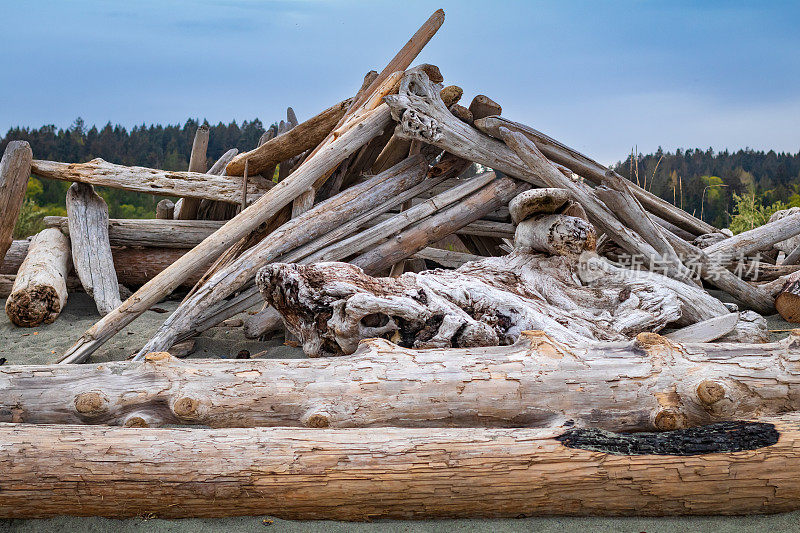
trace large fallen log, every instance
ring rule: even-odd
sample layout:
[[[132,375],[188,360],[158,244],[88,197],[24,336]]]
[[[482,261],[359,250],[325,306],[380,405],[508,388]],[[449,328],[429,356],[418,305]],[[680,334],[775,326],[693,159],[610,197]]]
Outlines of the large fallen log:
[[[83,361],[109,338],[114,335],[151,306],[176,288],[195,272],[201,270],[214,260],[233,243],[241,239],[270,219],[322,175],[371,139],[380,134],[391,121],[389,107],[382,105],[367,115],[356,125],[341,135],[328,146],[298,168],[290,177],[279,183],[237,216],[149,282],[113,312],[108,314],[91,328],[65,353],[60,362],[66,363]]]
[[[49,227],[36,235],[30,243],[30,249],[17,273],[11,293],[5,304],[5,311],[11,321],[18,326],[31,327],[54,322],[66,304],[68,295],[66,281],[71,264],[69,243],[67,238],[59,231]]]
[[[156,516],[160,518],[268,515],[291,519],[319,519],[362,520],[380,518],[469,517],[514,517],[534,515],[668,515],[746,514],[791,511],[800,508],[800,450],[797,415],[786,415],[753,423],[732,422],[662,434],[619,435],[595,430],[450,428],[437,430],[392,428],[334,430],[283,428],[215,429],[150,429],[0,424],[0,464],[6,489],[0,503],[0,517],[27,518],[69,514],[113,517]]]
[[[796,212],[753,229],[722,240],[705,248],[704,252],[713,257],[720,258],[721,261],[734,259],[761,251],[768,250],[776,244],[800,234],[800,212]]]
[[[129,219],[108,219],[108,235],[111,246],[131,246],[179,249],[193,248],[224,225],[224,221],[200,220]],[[67,217],[53,216],[46,216],[43,220],[45,227],[59,227],[66,235],[70,235]]]
[[[0,260],[1,262],[13,241],[13,231],[23,203],[27,186],[32,158],[32,151],[27,141],[11,141],[7,146],[0,162],[0,212],[2,216],[0,220]]]
[[[574,425],[616,431],[672,430],[731,420],[746,420],[800,409],[800,379],[797,368],[800,357],[800,338],[794,334],[784,341],[770,344],[678,344],[656,334],[644,333],[627,342],[568,345],[557,342],[544,333],[528,331],[513,346],[454,349],[411,350],[382,339],[364,340],[353,355],[335,359],[192,360],[183,361],[162,352],[149,354],[143,361],[102,363],[97,365],[5,365],[0,368],[0,421],[45,424],[71,423],[151,426],[194,424],[222,427],[280,426],[333,427],[405,426],[412,427],[486,426],[490,427]]]
[[[180,196],[186,198],[206,199],[238,204],[241,200],[242,178],[233,176],[217,176],[203,173],[168,171],[142,167],[118,165],[110,163],[98,158],[85,163],[64,163],[40,160],[34,160],[32,164],[32,173],[41,177],[66,181],[87,183],[97,186],[106,186],[154,195],[167,196]],[[258,197],[264,194],[268,189],[251,180],[248,184],[248,195]]]
[[[121,304],[119,287],[109,240],[108,208],[104,200],[96,193],[91,185],[80,183],[73,183],[67,191],[66,202],[73,265],[85,291],[94,299],[98,312],[104,316]]]

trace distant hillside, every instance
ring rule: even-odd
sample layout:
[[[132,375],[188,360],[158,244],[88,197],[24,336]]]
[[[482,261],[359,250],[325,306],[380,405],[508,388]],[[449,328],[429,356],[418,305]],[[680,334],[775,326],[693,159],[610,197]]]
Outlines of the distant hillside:
[[[748,201],[755,204],[753,208],[773,209],[787,205],[800,207],[800,152],[793,154],[748,150],[714,152],[711,148],[705,151],[698,149],[678,150],[674,153],[663,152],[660,148],[655,154],[631,156],[614,167],[619,173],[662,198],[681,206],[687,211],[718,227],[728,227],[736,213],[736,198],[741,203]]]
[[[754,211],[757,223],[775,209],[788,205],[800,206],[800,152],[793,154],[747,150],[734,152],[693,149],[663,152],[659,149],[655,154],[632,156],[614,166],[618,172],[663,198],[719,227],[729,226],[738,209]],[[0,150],[4,150],[8,141],[20,139],[30,142],[35,158],[69,162],[82,162],[98,157],[114,163],[145,166],[170,170],[185,170],[198,121],[191,119],[182,125],[140,125],[129,130],[120,126],[87,127],[80,118],[68,129],[58,129],[53,126],[44,126],[38,129],[12,128],[0,140]],[[23,216],[22,234],[37,230],[36,220],[45,214],[64,214],[64,196],[69,183],[34,179],[29,186],[28,199]],[[230,148],[235,147],[242,151],[253,148],[264,131],[264,124],[257,119],[239,125],[235,122],[210,126],[209,165]],[[111,216],[120,218],[153,217],[158,197],[105,188],[100,191],[108,203]]]

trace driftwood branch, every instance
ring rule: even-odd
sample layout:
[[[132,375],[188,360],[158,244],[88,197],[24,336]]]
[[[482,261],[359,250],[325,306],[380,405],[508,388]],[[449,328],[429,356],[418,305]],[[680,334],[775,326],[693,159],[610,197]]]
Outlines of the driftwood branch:
[[[32,161],[32,151],[27,141],[10,141],[7,146],[0,162],[0,212],[2,216],[0,220],[0,262],[5,255],[11,245],[13,237],[13,231],[19,215],[25,195]]]

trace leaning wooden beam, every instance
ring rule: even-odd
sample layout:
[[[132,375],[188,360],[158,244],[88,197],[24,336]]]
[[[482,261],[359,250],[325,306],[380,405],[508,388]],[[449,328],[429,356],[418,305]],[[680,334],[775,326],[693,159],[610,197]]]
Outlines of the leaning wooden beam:
[[[278,228],[266,239],[246,252],[229,265],[212,276],[188,298],[182,304],[165,322],[154,336],[136,356],[141,359],[147,352],[167,350],[182,332],[189,329],[193,321],[206,309],[252,280],[260,267],[297,248],[328,233],[347,221],[392,198],[403,191],[421,183],[425,178],[428,167],[422,156],[416,156],[401,163],[363,183],[346,190]]]
[[[508,223],[496,222],[488,220],[477,220],[456,231],[457,235],[471,235],[503,238],[508,239],[513,239],[515,231],[514,225]],[[396,215],[392,213],[386,213],[375,218],[373,222],[378,223],[383,222]]]
[[[73,183],[68,190],[66,196],[66,207],[68,214],[68,223],[74,268],[86,293],[94,299],[98,312],[104,316],[121,304],[119,286],[115,269],[109,237],[109,227],[108,208],[104,200],[96,193],[91,185],[80,183]]]
[[[68,294],[66,280],[71,265],[69,241],[59,230],[48,228],[36,235],[30,243],[30,250],[17,273],[11,294],[5,303],[5,311],[11,321],[18,326],[31,327],[54,322],[66,304]]]
[[[354,234],[348,238],[337,242],[307,257],[306,261],[310,263],[328,261],[335,261],[352,255],[373,245],[389,236],[397,234],[405,229],[429,216],[446,208],[481,189],[497,178],[493,172],[487,172],[466,180],[459,185],[395,215],[388,219],[360,232]]]
[[[5,255],[11,245],[13,237],[13,231],[23,203],[29,178],[32,158],[32,151],[27,141],[11,141],[7,146],[0,162],[0,212],[2,216],[0,220],[0,262]]]
[[[505,127],[511,131],[520,133],[531,139],[547,158],[570,169],[577,174],[599,185],[605,181],[605,176],[609,169],[577,151],[530,127],[503,118],[492,116],[475,121],[475,127],[498,139],[500,127]],[[719,232],[716,228],[636,185],[631,183],[632,192],[648,211],[696,235]]]
[[[196,429],[125,428],[0,424],[0,465],[8,488],[0,502],[0,517],[28,518],[64,515],[123,517],[157,516],[161,518],[267,515],[288,519],[368,520],[381,518],[514,517],[537,515],[696,515],[772,513],[797,510],[800,505],[800,436],[798,415],[790,414],[754,422],[733,422],[663,434],[616,434],[594,430],[554,428],[541,429],[429,428],[304,429],[290,428]]]
[[[94,365],[3,365],[0,370],[3,393],[0,403],[0,422],[22,422],[32,424],[93,424],[161,426],[179,424],[237,427],[269,426],[344,427],[402,426],[408,427],[541,426],[560,425],[569,421],[577,427],[593,427],[613,431],[663,431],[777,414],[800,409],[800,376],[792,370],[800,354],[800,339],[795,335],[773,344],[678,343],[647,332],[628,342],[569,345],[556,342],[542,332],[526,332],[515,345],[477,348],[412,350],[379,338],[362,341],[354,355],[333,359],[179,360],[164,352],[150,353],[140,362],[111,362]]]
[[[191,150],[188,172],[206,173],[207,168],[207,150],[209,142],[209,127],[204,123],[197,128]],[[176,218],[180,220],[191,220],[197,218],[197,214],[201,199],[187,197],[183,199],[180,210]]]
[[[231,203],[239,203],[241,199],[242,178],[189,172],[175,172],[141,167],[118,165],[106,162],[101,159],[94,159],[86,163],[63,163],[50,161],[34,160],[32,166],[32,173],[41,177],[66,181],[87,183],[97,186],[106,186],[155,195],[215,200]],[[249,181],[248,186],[248,194],[257,197],[265,193],[265,188]]]
[[[796,213],[722,240],[705,248],[704,252],[713,257],[719,257],[725,260],[753,254],[759,251],[769,250],[775,244],[800,234],[800,213]]]
[[[193,248],[224,225],[224,221],[198,220],[135,219],[108,219],[108,233],[111,246],[128,246],[155,247],[177,249],[184,248]],[[67,217],[49,216],[43,218],[45,227],[59,227],[65,234],[70,235]]]
[[[407,229],[392,239],[355,258],[351,263],[369,272],[379,272],[408,257],[451,234],[460,228],[478,219],[501,206],[507,204],[513,196],[527,189],[528,185],[518,184],[509,178],[498,178],[455,205],[439,212]]]
[[[154,304],[175,289],[192,274],[205,267],[233,243],[244,237],[271,218],[326,172],[384,130],[391,121],[389,108],[384,104],[367,114],[358,124],[347,131],[296,170],[291,176],[268,191],[264,195],[200,244],[150,281],[113,312],[107,315],[91,328],[65,353],[60,362],[65,363],[81,362],[106,341]]]
[[[219,202],[203,199],[200,204],[196,218],[206,220],[227,220],[234,217],[237,212],[238,205],[223,202]],[[206,173],[214,175],[225,175],[225,167],[238,153],[238,149],[234,148],[224,153]],[[272,186],[271,177],[268,179],[260,179],[256,182],[266,188]]]
[[[289,159],[317,146],[334,128],[352,102],[351,98],[334,105],[300,124],[283,134],[279,135],[250,151],[239,154],[227,164],[226,173],[232,176],[243,176],[245,161],[248,161],[248,174],[258,174],[277,165],[282,161]]]

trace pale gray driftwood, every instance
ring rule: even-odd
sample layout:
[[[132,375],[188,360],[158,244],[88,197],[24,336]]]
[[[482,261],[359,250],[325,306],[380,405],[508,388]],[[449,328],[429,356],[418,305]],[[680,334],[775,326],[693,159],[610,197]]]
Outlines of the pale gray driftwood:
[[[734,330],[739,320],[739,313],[731,313],[702,321],[672,332],[666,334],[663,336],[673,342],[682,343],[711,342],[729,333]]]
[[[69,241],[58,229],[48,228],[37,234],[30,242],[30,249],[17,273],[11,293],[5,304],[5,311],[11,321],[18,326],[31,327],[54,322],[66,304],[68,295],[66,281],[71,266]]]
[[[121,304],[119,289],[109,238],[109,229],[108,208],[104,200],[96,193],[91,185],[83,183],[74,183],[68,190],[66,196],[66,207],[68,215],[68,223],[73,265],[86,293],[94,299],[98,312],[102,315],[106,315]]]
[[[207,168],[207,150],[209,142],[209,128],[207,124],[202,124],[197,128],[191,149],[188,172],[206,173]],[[188,197],[183,199],[180,210],[177,214],[177,219],[182,220],[191,220],[197,218],[197,214],[201,199]]]

